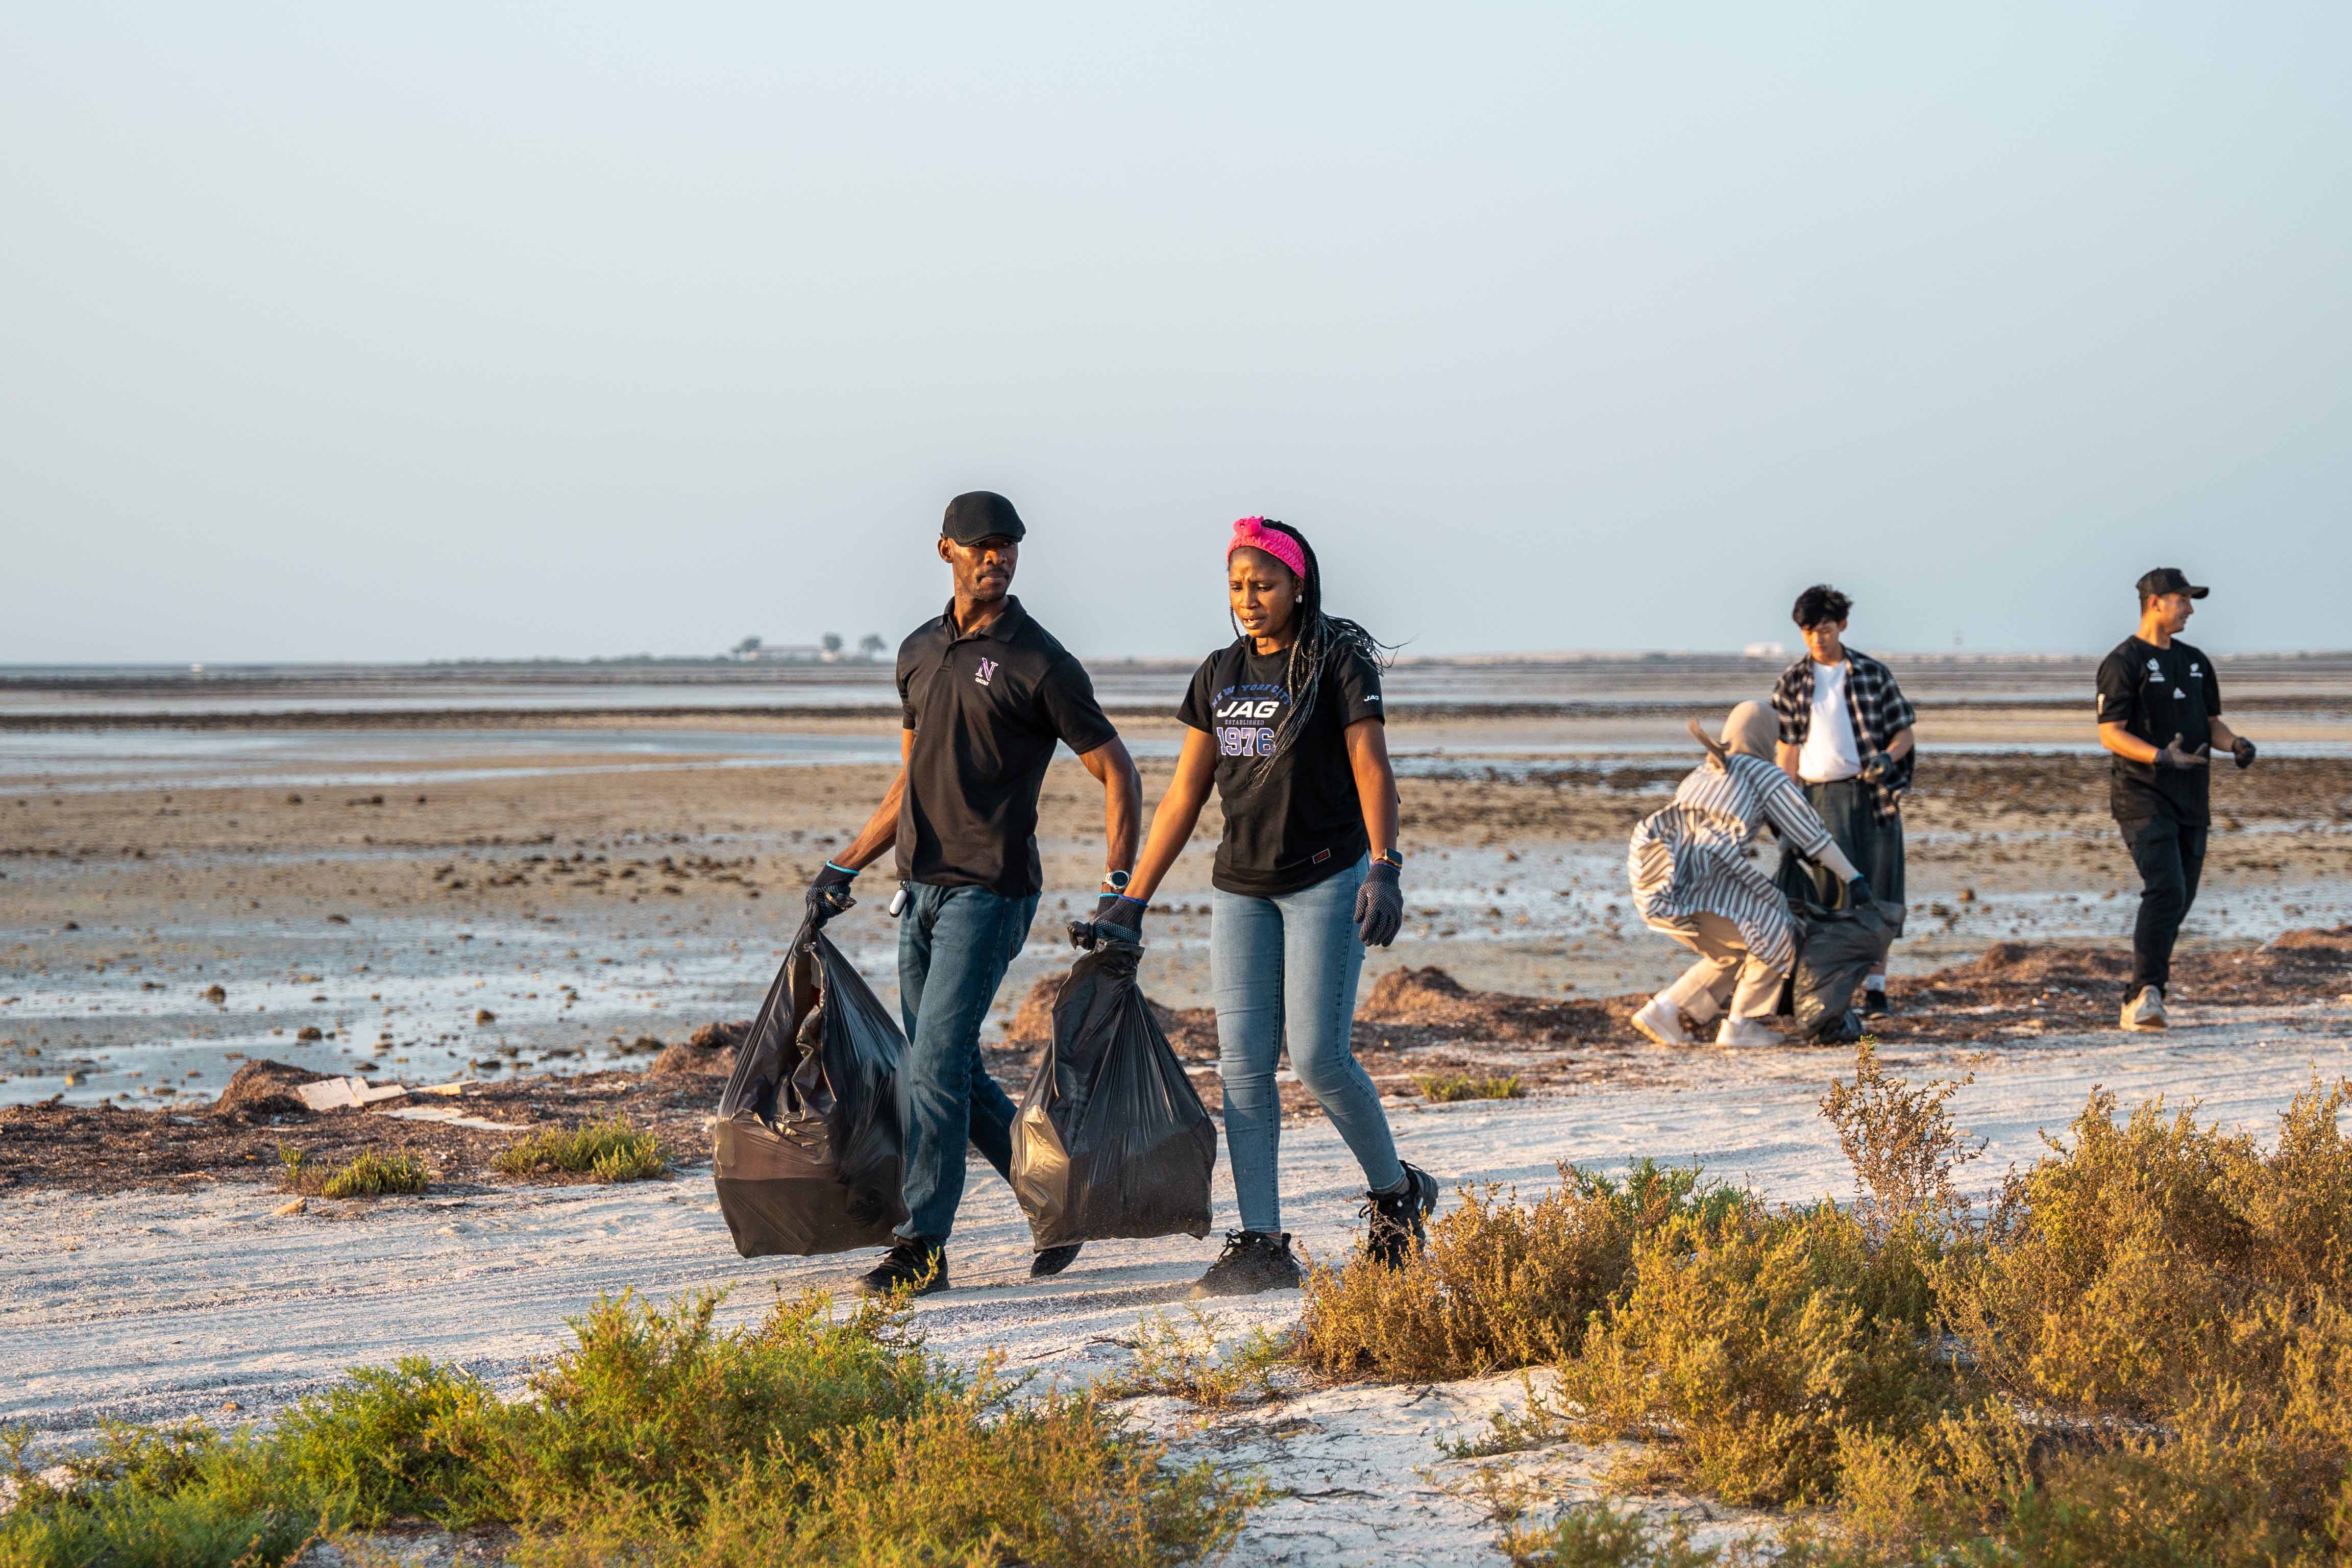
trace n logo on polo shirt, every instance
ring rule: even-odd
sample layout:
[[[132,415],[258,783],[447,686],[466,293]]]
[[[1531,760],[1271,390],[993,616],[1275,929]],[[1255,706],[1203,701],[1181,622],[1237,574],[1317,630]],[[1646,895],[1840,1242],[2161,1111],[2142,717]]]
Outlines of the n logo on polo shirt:
[[[976,682],[984,686],[991,686],[992,679],[998,668],[997,662],[989,658],[983,658],[979,660],[975,675]]]

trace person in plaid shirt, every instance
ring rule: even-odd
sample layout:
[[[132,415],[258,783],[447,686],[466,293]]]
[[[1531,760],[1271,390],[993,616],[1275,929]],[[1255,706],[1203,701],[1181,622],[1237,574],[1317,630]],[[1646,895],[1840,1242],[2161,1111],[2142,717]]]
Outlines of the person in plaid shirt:
[[[1915,764],[1914,711],[1886,665],[1843,644],[1852,600],[1832,587],[1817,584],[1798,596],[1792,616],[1804,638],[1809,655],[1790,666],[1777,680],[1771,699],[1780,731],[1775,760],[1802,787],[1808,800],[1891,914],[1888,943],[1900,934],[1906,899],[1900,798],[1911,786]],[[1841,891],[1811,864],[1790,856],[1782,864],[1780,884],[1790,896],[1833,908]],[[1885,1014],[1885,952],[1864,982],[1864,1012]]]

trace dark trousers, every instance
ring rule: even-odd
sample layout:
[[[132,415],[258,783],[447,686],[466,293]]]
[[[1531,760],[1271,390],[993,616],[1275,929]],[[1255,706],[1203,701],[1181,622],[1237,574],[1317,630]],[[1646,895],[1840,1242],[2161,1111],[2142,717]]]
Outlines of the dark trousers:
[[[900,916],[899,969],[902,1007],[908,1048],[900,1077],[901,1110],[906,1143],[903,1191],[909,1216],[898,1234],[944,1240],[950,1233],[964,1186],[967,1144],[976,1148],[997,1172],[1010,1179],[1011,1130],[1017,1108],[987,1070],[979,1046],[980,1030],[1010,962],[1024,943],[1039,898],[1009,899],[981,887],[910,884],[910,901]]]
[[[1876,816],[1870,786],[1859,778],[1804,784],[1801,788],[1834,840],[1870,884],[1874,899],[1889,909],[1887,948],[1902,932],[1906,904],[1905,842],[1900,815],[1882,823]],[[1832,873],[1792,854],[1785,855],[1780,868],[1781,889],[1792,899],[1807,897],[1825,908],[1837,908],[1844,891]],[[1883,970],[1887,953],[1882,948],[1877,963]]]
[[[2145,818],[2117,820],[2144,885],[2134,931],[2134,968],[2130,994],[2151,984],[2168,994],[2170,961],[2178,932],[2196,896],[2210,831],[2206,826],[2185,824],[2160,814]]]

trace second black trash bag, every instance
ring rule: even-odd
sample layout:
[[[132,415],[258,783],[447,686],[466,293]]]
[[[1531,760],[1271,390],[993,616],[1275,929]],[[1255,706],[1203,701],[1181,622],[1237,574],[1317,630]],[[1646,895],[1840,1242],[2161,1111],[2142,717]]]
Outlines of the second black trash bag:
[[[1826,1044],[1852,1044],[1864,1033],[1860,1016],[1853,1008],[1853,997],[1865,977],[1885,954],[1890,926],[1883,904],[1829,910],[1809,901],[1800,901],[1793,906],[1798,930],[1798,958],[1791,979],[1791,1013],[1808,1040]]]
[[[1054,1007],[1052,1037],[1013,1125],[1012,1182],[1039,1249],[1081,1241],[1184,1234],[1202,1238],[1211,1228],[1210,1185],[1216,1155],[1217,1131],[1141,994],[1137,976],[1141,950],[1123,943],[1106,943],[1076,960],[1059,989]]]
[[[715,1123],[714,1173],[721,1211],[741,1257],[820,1254],[887,1244],[895,1226],[907,1218],[901,1191],[903,1141],[898,1104],[898,1077],[906,1045],[899,1027],[837,948],[818,929],[803,924],[739,1051]]]

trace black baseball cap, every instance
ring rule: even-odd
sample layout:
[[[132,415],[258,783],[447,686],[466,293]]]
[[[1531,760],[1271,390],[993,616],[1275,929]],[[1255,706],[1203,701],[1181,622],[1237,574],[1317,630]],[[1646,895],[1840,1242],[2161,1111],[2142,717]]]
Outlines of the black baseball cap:
[[[985,490],[960,494],[946,506],[941,536],[967,547],[989,537],[1001,537],[1017,542],[1024,538],[1025,527],[1012,502],[1002,495]]]
[[[2159,595],[2178,594],[2185,594],[2193,599],[2200,600],[2208,596],[2210,590],[2208,586],[2191,584],[2185,574],[2178,567],[2159,567],[2147,572],[2137,581],[2137,589],[2142,601]]]

